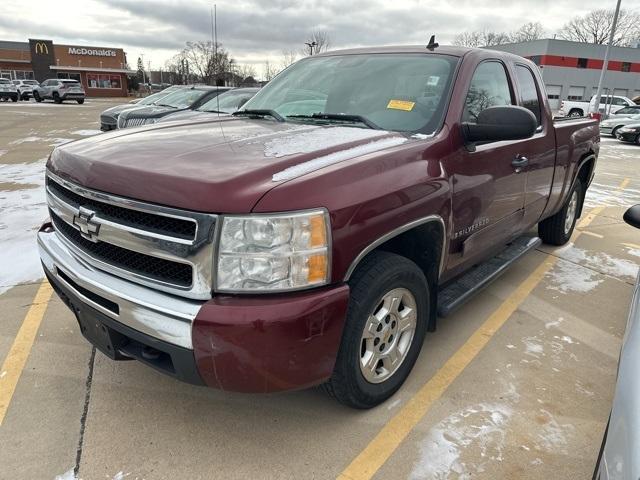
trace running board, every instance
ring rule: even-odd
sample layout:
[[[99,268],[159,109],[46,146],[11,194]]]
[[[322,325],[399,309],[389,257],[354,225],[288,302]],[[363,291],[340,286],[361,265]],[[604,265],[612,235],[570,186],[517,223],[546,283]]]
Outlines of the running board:
[[[539,246],[542,242],[539,237],[522,236],[510,243],[505,250],[489,260],[476,266],[456,280],[438,292],[438,316],[446,317],[504,273],[512,264],[529,251]]]

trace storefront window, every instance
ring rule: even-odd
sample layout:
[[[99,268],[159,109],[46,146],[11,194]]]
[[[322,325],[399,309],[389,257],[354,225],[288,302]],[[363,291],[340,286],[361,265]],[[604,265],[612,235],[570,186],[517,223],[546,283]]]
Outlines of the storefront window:
[[[79,82],[81,81],[79,73],[74,73],[60,72],[56,75],[58,79],[62,79],[75,80]]]
[[[87,74],[87,83],[89,88],[112,89],[121,89],[121,79],[120,75],[96,74]]]

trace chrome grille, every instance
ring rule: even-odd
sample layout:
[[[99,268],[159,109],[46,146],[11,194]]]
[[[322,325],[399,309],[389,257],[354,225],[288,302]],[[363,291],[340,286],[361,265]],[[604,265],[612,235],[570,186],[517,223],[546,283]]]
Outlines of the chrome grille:
[[[151,123],[151,119],[143,118],[145,117],[139,118],[134,117],[130,118],[127,118],[124,122],[123,126],[120,128],[126,128],[140,126],[144,125],[147,123]]]
[[[47,171],[46,189],[48,205],[58,236],[77,254],[96,267],[129,280],[164,291],[195,299],[210,299],[212,289],[213,233],[216,223],[216,215],[186,211],[145,203],[84,188]]]

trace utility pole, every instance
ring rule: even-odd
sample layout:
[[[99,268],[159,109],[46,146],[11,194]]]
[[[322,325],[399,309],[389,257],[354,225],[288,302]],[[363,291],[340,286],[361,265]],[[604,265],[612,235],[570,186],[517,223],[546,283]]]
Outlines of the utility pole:
[[[142,60],[142,68],[143,82],[141,83],[145,84],[146,83],[145,79],[144,62],[144,54],[140,54],[140,56]]]
[[[610,48],[613,42],[619,14],[621,4],[621,0],[617,0],[617,2],[608,43],[605,52],[602,69],[600,74],[598,86],[595,98],[595,104],[591,113],[596,114],[597,118],[600,119],[599,107],[602,90],[606,72],[608,67],[609,56]]]

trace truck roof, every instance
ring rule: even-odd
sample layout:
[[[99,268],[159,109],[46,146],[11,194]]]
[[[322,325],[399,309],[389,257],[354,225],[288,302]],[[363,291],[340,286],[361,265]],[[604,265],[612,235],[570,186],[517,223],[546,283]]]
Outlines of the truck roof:
[[[463,56],[467,53],[473,50],[481,50],[479,49],[457,46],[439,46],[433,50],[427,50],[426,43],[423,45],[410,45],[392,46],[364,47],[338,50],[334,50],[318,54],[320,56],[328,56],[340,54],[352,54],[375,53],[429,53],[442,54],[456,56]]]

